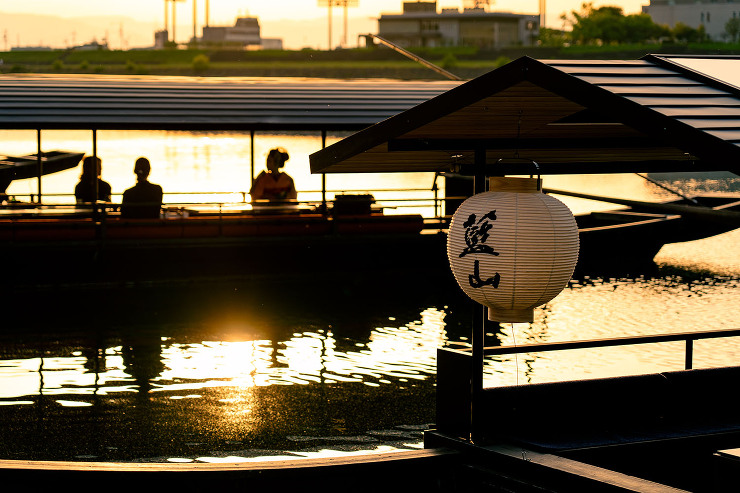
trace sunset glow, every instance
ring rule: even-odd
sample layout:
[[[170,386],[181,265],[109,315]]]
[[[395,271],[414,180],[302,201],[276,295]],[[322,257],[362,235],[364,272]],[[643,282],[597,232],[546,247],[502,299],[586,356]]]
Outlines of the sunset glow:
[[[64,47],[88,41],[106,39],[113,50],[147,46],[153,41],[153,31],[164,28],[164,1],[137,0],[121,3],[72,0],[61,2],[54,0],[31,0],[23,2],[4,2],[0,9],[0,51],[16,46],[41,46]],[[176,36],[179,42],[186,42],[193,33],[193,9],[195,5],[197,36],[205,23],[207,2],[209,26],[232,25],[237,17],[251,16],[259,18],[263,37],[282,38],[286,49],[300,49],[304,47],[327,49],[328,8],[320,6],[319,0],[284,0],[280,2],[248,2],[232,0],[178,0],[176,4]],[[377,19],[383,14],[398,14],[402,12],[403,0],[361,0],[357,6],[348,8],[347,42],[348,46],[356,46],[358,35],[377,31]],[[582,0],[550,0],[546,5],[546,27],[563,28],[561,15],[581,8]],[[535,14],[539,12],[539,0],[498,0],[488,8],[492,11]],[[625,13],[638,13],[646,0],[599,0],[593,2],[595,6],[614,5],[622,7]],[[332,29],[336,41],[342,36],[344,14],[343,9],[335,6],[332,10]],[[463,8],[463,0],[439,0],[436,8]]]

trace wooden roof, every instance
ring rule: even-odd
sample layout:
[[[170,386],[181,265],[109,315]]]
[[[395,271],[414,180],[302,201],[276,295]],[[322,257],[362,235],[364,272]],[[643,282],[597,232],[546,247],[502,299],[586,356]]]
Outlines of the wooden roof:
[[[311,170],[318,173],[351,172],[465,171],[485,157],[489,173],[514,174],[594,173],[727,170],[740,173],[740,89],[661,57],[649,56],[636,61],[540,61],[523,57],[359,132],[311,155]]]
[[[205,78],[183,77],[20,75],[0,74],[0,128],[11,129],[148,129],[171,130],[355,130],[367,127],[416,105],[460,84],[446,81],[336,80],[283,78]]]

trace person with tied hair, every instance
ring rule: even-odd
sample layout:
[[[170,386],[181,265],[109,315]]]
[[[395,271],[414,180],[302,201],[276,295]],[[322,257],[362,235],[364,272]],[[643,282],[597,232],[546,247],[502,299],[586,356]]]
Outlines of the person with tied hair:
[[[288,153],[282,148],[275,148],[269,151],[266,162],[267,172],[263,171],[259,174],[252,185],[249,193],[253,201],[258,200],[262,200],[279,201],[293,199],[297,199],[297,192],[292,178],[287,174],[280,171],[289,157]]]
[[[137,177],[137,184],[133,187],[128,189],[124,192],[121,207],[121,217],[126,218],[159,218],[162,203],[163,191],[160,185],[149,183],[148,178],[151,169],[150,162],[145,157],[139,157],[135,163],[134,172]]]
[[[82,173],[79,181],[75,188],[75,197],[77,203],[91,203],[96,201],[95,195],[95,180],[97,180],[97,200],[110,203],[112,190],[110,185],[101,179],[102,168],[101,159],[97,157],[87,156],[83,159]]]

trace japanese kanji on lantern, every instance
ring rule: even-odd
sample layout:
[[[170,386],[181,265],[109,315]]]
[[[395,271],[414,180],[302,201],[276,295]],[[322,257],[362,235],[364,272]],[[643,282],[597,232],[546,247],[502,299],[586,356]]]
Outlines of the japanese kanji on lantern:
[[[535,178],[509,178],[495,177],[489,179],[489,191],[472,196],[462,203],[453,216],[448,234],[447,251],[452,271],[459,285],[469,297],[488,308],[488,319],[500,322],[533,322],[533,309],[551,300],[564,288],[572,275],[578,258],[579,239],[576,221],[568,207],[560,201],[541,192],[540,180]]]

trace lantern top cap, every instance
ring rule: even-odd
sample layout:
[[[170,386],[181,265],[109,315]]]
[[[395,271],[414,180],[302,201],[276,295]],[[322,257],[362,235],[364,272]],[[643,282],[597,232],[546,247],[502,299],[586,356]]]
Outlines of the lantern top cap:
[[[541,192],[542,187],[540,178],[523,178],[501,177],[489,177],[489,191],[524,193],[534,193]]]

